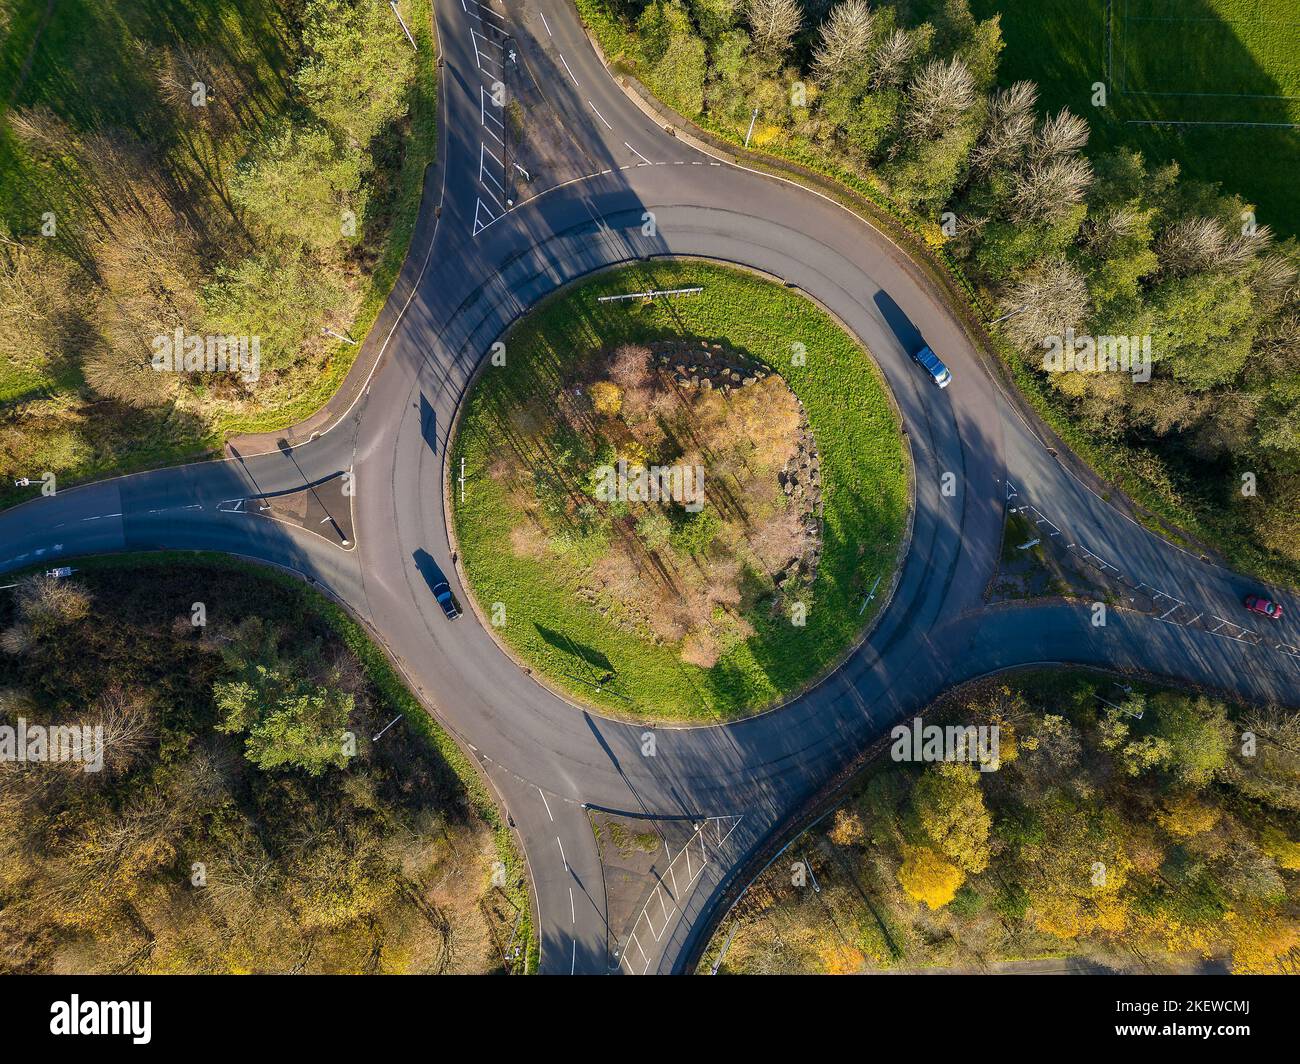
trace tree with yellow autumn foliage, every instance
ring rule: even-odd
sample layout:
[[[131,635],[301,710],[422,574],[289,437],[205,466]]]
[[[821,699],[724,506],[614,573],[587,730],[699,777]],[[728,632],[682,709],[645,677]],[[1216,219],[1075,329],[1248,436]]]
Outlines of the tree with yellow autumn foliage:
[[[594,383],[589,387],[588,394],[597,413],[610,417],[616,417],[622,409],[623,397],[622,388],[610,381],[602,380]]]
[[[907,896],[936,910],[948,904],[965,881],[965,876],[961,869],[945,860],[939,853],[927,846],[903,845],[904,860],[898,871],[899,882]]]
[[[836,811],[833,824],[828,836],[835,845],[847,847],[862,844],[866,838],[865,826],[861,816],[857,811],[845,808],[841,808]]]
[[[1155,817],[1162,827],[1172,835],[1182,838],[1188,838],[1211,830],[1219,822],[1221,814],[1219,810],[1199,799],[1196,794],[1184,792],[1166,801],[1163,809]]]
[[[988,866],[991,819],[985,804],[977,769],[969,763],[948,762],[928,767],[915,787],[912,802],[918,825],[938,851],[969,873],[980,873]]]

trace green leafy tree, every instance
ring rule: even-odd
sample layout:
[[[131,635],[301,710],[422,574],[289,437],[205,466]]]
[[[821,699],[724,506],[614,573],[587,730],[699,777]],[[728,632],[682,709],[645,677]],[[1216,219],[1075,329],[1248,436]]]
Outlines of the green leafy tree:
[[[332,767],[344,767],[349,757],[348,721],[354,708],[353,696],[329,686],[315,683],[294,666],[281,660],[277,650],[278,635],[255,617],[240,627],[233,645],[225,653],[226,662],[235,674],[235,679],[219,681],[213,687],[214,699],[223,716],[216,728],[228,734],[246,733],[245,752],[248,760],[265,770],[296,768],[316,777]]]
[[[340,147],[324,126],[294,126],[281,129],[264,140],[237,171],[231,183],[231,196],[256,227],[308,248],[319,251],[334,247],[360,233],[367,199],[361,180],[366,158],[354,147]]]
[[[979,771],[970,763],[946,762],[928,767],[917,784],[912,797],[913,810],[920,828],[939,852],[970,874],[981,872],[988,866],[991,821],[979,782]]]
[[[214,687],[215,702],[225,715],[217,728],[229,734],[247,732],[246,757],[262,769],[299,768],[316,777],[332,766],[341,768],[348,762],[346,725],[354,707],[353,696],[296,681],[264,666],[257,666],[256,679],[217,683]]]
[[[670,542],[675,550],[684,555],[699,554],[704,552],[714,540],[721,529],[721,520],[712,510],[704,509],[697,513],[687,514],[673,530],[670,537]]]
[[[309,56],[295,76],[295,83],[320,119],[346,136],[351,143],[364,147],[385,125],[406,114],[408,89],[414,67],[414,56],[387,4],[367,0],[310,0],[304,13],[303,41]]]
[[[206,326],[217,334],[259,336],[263,371],[288,367],[322,343],[321,327],[348,310],[350,299],[338,270],[313,266],[299,255],[281,251],[259,252],[217,270],[214,280],[202,290]]]
[[[676,0],[650,4],[643,12],[638,23],[643,58],[651,68],[649,81],[656,92],[671,106],[689,116],[696,116],[703,110],[706,57],[704,41],[696,35],[686,8]]]
[[[636,531],[649,550],[658,550],[668,543],[673,530],[671,523],[665,515],[657,511],[644,516],[636,522]]]
[[[1191,697],[1174,693],[1164,693],[1150,700],[1156,716],[1156,731],[1169,745],[1171,766],[1175,774],[1186,783],[1198,787],[1206,785],[1227,766],[1235,737],[1233,726],[1228,720],[1223,704],[1203,696]]]
[[[739,0],[688,0],[688,6],[695,25],[704,41],[711,46],[725,34],[734,30],[739,14]]]

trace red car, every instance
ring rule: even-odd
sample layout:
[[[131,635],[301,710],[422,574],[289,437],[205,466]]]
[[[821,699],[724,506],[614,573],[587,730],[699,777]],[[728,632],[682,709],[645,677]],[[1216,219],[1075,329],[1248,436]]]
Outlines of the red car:
[[[1273,620],[1280,620],[1283,615],[1283,606],[1261,596],[1252,594],[1245,597],[1244,602],[1245,607],[1249,610]]]

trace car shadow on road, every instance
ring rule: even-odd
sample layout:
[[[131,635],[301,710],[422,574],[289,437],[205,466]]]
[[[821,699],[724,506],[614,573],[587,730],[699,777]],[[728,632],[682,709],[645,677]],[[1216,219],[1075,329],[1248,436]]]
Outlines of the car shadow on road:
[[[444,581],[450,583],[443,571],[430,554],[421,547],[414,551],[412,556],[418,570],[429,587],[431,592],[436,585]]]
[[[923,336],[899,305],[885,291],[879,291],[872,298],[884,320],[908,355],[913,355],[925,345]]]

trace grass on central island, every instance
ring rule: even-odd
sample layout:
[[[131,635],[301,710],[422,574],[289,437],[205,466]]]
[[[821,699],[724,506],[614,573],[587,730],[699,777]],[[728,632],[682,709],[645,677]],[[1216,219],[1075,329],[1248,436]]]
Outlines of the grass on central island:
[[[864,611],[862,605],[875,581],[888,588],[910,506],[909,460],[882,376],[862,347],[807,298],[747,272],[693,261],[629,266],[604,273],[557,294],[519,322],[506,337],[506,365],[486,367],[470,394],[452,448],[453,469],[465,459],[465,498],[454,503],[454,525],[470,590],[487,619],[504,619],[495,634],[544,681],[575,699],[620,716],[698,722],[721,721],[770,706],[817,678],[844,655],[878,609],[881,595]],[[820,456],[823,512],[822,551],[814,582],[800,593],[807,606],[806,625],[761,601],[743,617],[754,634],[727,647],[709,668],[682,661],[680,645],[640,638],[626,624],[618,601],[588,592],[598,549],[574,550],[571,543],[539,555],[516,551],[512,536],[522,517],[519,498],[491,473],[502,461],[520,461],[515,439],[520,408],[553,400],[576,363],[624,344],[671,340],[706,341],[757,360],[781,375],[801,402]],[[599,303],[598,296],[703,286],[703,294],[655,300]],[[694,560],[707,569],[708,555]]]

